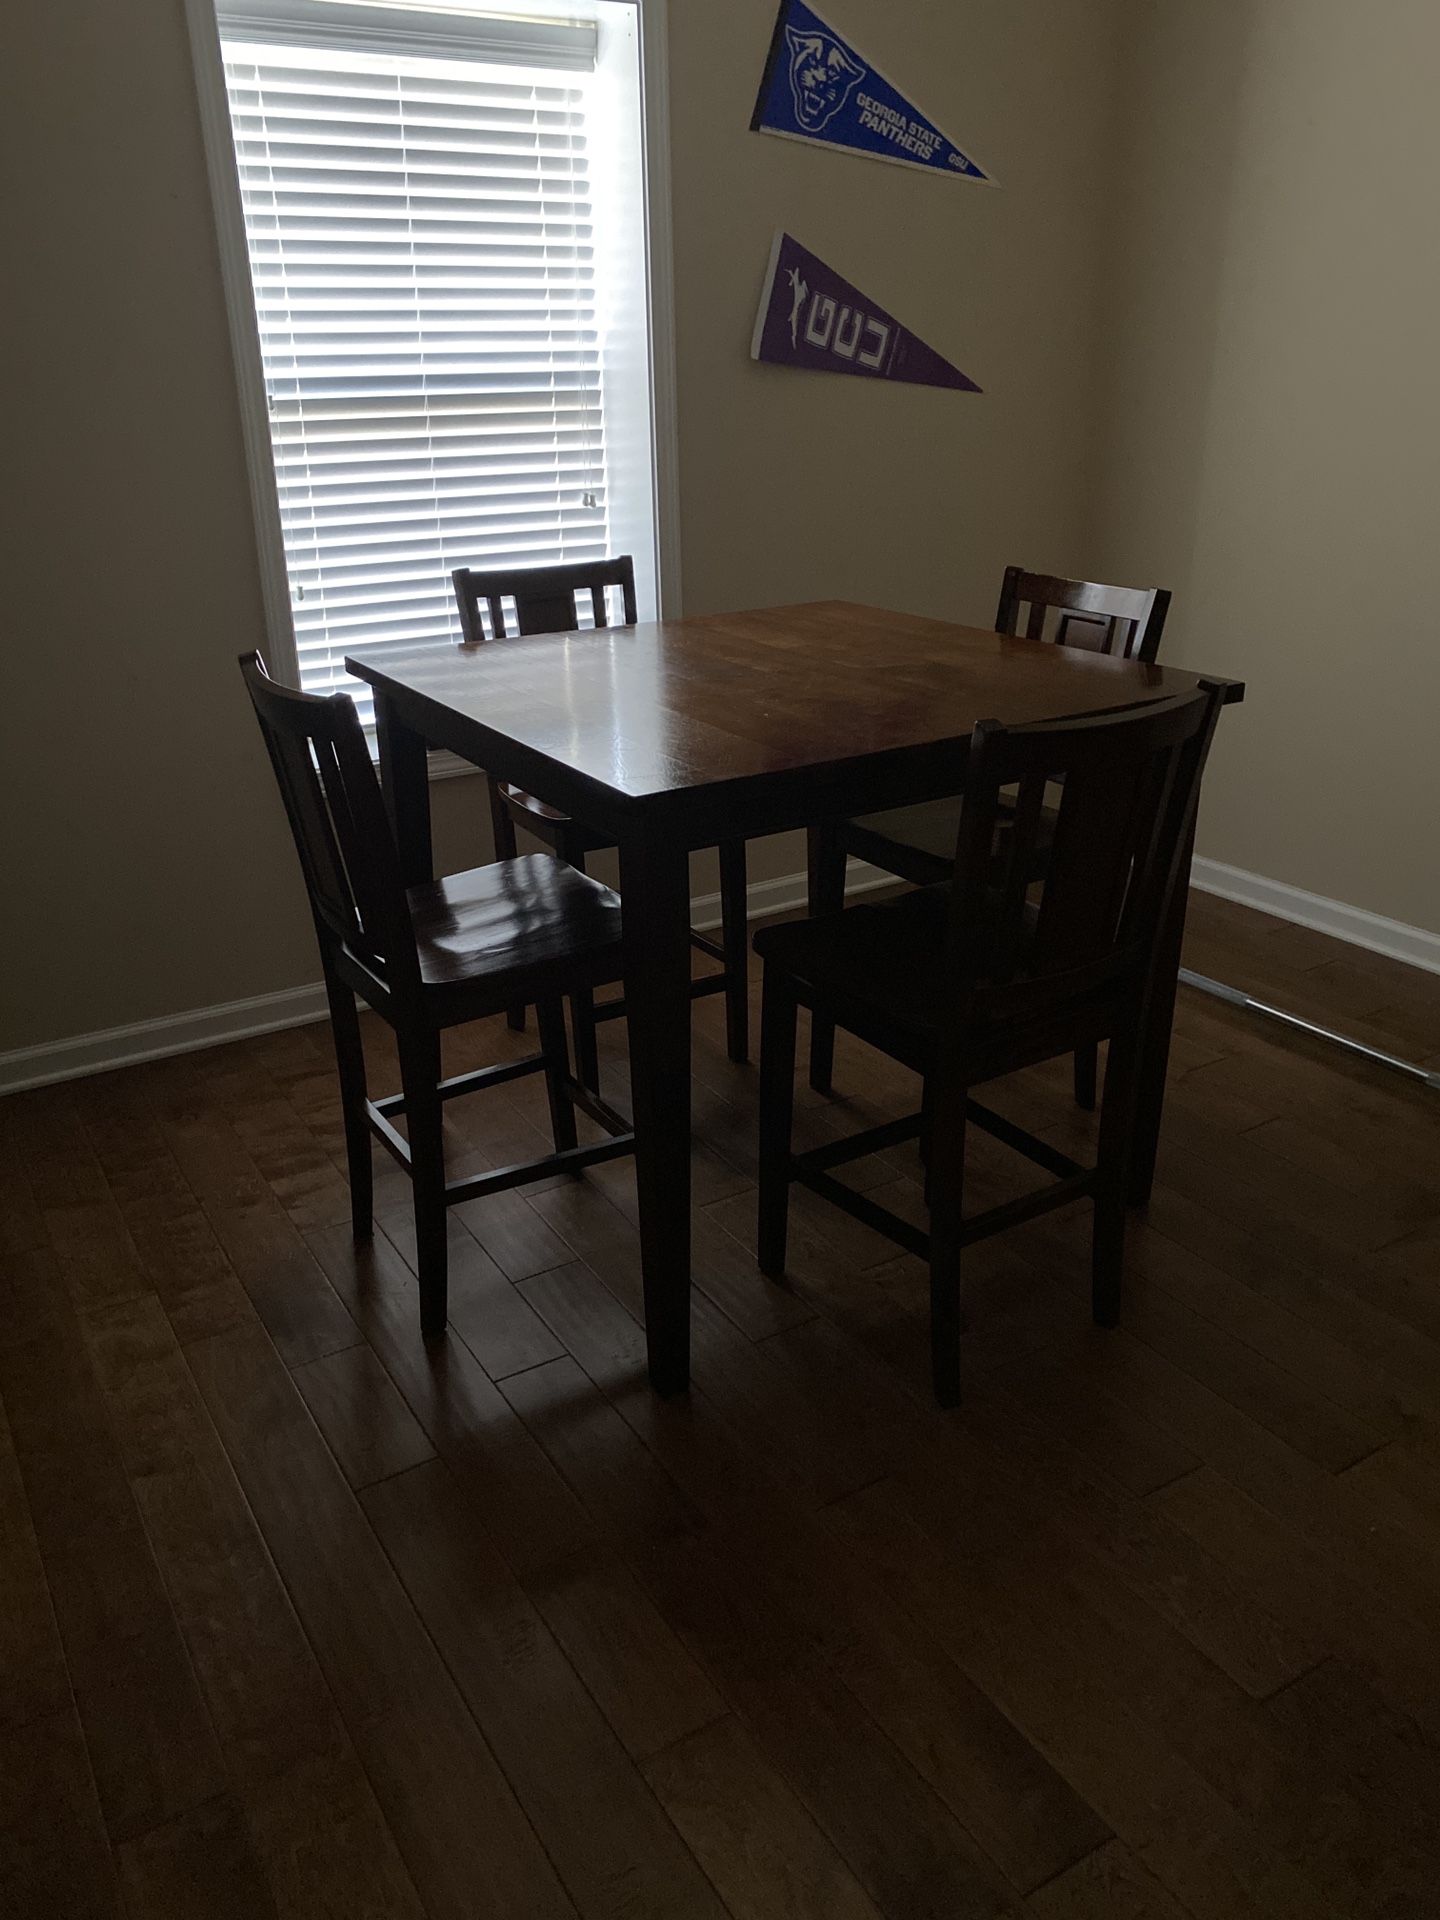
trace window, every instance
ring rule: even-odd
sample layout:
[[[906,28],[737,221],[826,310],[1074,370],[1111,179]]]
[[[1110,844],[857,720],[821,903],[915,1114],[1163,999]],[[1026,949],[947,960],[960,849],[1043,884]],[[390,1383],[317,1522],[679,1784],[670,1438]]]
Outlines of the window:
[[[220,7],[219,28],[299,682],[306,690],[368,692],[344,672],[343,657],[368,647],[459,638],[449,572],[458,565],[529,565],[633,551],[647,617],[655,608],[656,543],[635,10],[592,5],[589,18],[533,19],[321,0],[249,0],[242,13]]]

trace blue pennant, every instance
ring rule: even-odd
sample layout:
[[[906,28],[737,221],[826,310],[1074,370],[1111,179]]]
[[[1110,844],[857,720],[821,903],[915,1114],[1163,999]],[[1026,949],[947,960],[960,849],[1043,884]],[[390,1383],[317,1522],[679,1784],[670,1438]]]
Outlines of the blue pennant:
[[[875,157],[993,185],[993,177],[950,140],[842,37],[829,28],[803,0],[782,0],[751,124],[753,130],[842,148]]]

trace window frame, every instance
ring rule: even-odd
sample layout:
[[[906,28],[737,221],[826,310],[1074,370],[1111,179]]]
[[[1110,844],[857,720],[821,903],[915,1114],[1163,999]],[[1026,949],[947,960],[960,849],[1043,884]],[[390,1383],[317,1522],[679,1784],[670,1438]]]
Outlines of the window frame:
[[[278,678],[298,687],[298,663],[259,335],[215,0],[185,0],[237,389],[266,625],[267,659]],[[650,366],[653,503],[658,597],[661,616],[677,616],[681,604],[672,236],[665,0],[609,0],[634,11],[639,47],[646,312]],[[431,778],[476,771],[449,755],[431,754]],[[587,9],[572,1],[554,10],[572,18]],[[527,14],[541,10],[527,0]]]

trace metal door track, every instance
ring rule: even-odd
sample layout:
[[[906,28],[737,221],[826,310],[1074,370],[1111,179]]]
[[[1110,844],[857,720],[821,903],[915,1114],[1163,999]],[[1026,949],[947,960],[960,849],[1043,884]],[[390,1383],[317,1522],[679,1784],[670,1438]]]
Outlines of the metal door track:
[[[1260,1015],[1399,1073],[1435,1092],[1440,1092],[1440,1071],[1429,1070],[1259,1000],[1239,989],[1183,968],[1179,972],[1180,982],[1232,1005]]]

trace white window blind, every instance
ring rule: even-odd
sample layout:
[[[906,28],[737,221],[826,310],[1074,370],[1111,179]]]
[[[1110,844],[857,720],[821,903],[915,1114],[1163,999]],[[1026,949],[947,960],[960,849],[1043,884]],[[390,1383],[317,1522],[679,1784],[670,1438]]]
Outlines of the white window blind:
[[[459,634],[448,572],[457,565],[534,564],[602,556],[608,543],[604,415],[586,118],[587,75],[462,57],[240,37],[221,16],[222,45],[260,340],[301,682],[310,691],[368,691],[343,673],[343,656],[376,644],[421,643]]]

